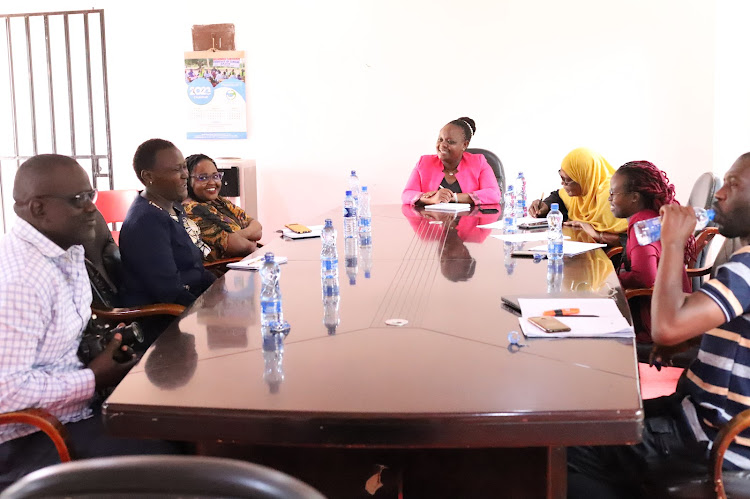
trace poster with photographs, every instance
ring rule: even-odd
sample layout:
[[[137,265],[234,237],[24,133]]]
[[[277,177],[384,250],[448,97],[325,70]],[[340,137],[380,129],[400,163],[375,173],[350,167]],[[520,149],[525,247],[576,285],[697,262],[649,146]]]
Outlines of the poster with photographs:
[[[201,51],[199,52],[185,52],[185,70],[187,118],[187,139],[247,139],[247,112],[245,86],[245,51]]]

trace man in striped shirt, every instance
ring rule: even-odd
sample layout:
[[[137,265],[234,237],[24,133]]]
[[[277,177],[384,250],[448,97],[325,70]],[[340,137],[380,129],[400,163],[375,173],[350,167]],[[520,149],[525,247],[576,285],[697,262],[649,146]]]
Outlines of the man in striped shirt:
[[[671,468],[708,470],[708,454],[719,429],[737,414],[750,407],[750,245],[750,153],[746,153],[737,160],[726,174],[722,188],[714,196],[715,221],[722,235],[728,238],[740,238],[743,244],[702,288],[691,294],[684,294],[680,285],[682,279],[685,241],[694,231],[696,220],[693,208],[668,205],[661,208],[662,221],[661,236],[662,254],[655,283],[651,312],[653,341],[659,345],[673,346],[702,335],[699,353],[681,381],[675,395],[644,401],[645,417],[642,443],[634,446],[573,448],[569,450],[569,497],[639,497],[644,483],[658,483],[658,476]],[[750,469],[750,432],[745,431],[736,438],[725,454],[724,469]]]
[[[54,414],[67,428],[78,457],[125,454],[174,453],[174,446],[161,442],[155,443],[109,437],[105,434],[99,413],[91,404],[96,389],[115,386],[135,363],[135,358],[123,363],[116,362],[112,357],[121,340],[118,334],[103,353],[84,366],[77,356],[78,347],[90,317],[92,296],[81,244],[94,237],[97,210],[93,202],[97,196],[85,171],[71,158],[58,155],[40,155],[29,159],[18,168],[13,189],[14,209],[19,218],[10,232],[0,240],[0,413],[30,408],[44,408]],[[25,424],[0,426],[0,490],[18,478],[34,470],[59,461],[53,443],[46,435]]]

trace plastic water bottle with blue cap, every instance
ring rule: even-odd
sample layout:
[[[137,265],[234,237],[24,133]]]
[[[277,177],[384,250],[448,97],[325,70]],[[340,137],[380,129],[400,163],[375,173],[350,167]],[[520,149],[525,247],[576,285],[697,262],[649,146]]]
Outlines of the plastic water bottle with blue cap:
[[[548,242],[548,247],[547,256],[549,260],[558,260],[562,258],[563,254],[563,237],[562,230],[563,216],[559,209],[559,203],[552,203],[551,208],[547,216],[548,224],[548,230],[547,234]]]
[[[515,231],[516,227],[515,208],[515,193],[513,185],[508,185],[506,193],[503,211],[504,227],[506,231]]]
[[[358,202],[360,190],[360,182],[355,170],[351,170],[349,178],[349,189],[352,193],[352,197]]]
[[[637,240],[640,245],[647,245],[660,240],[661,228],[661,217],[657,217],[640,221],[634,224],[634,228]],[[706,227],[708,223],[714,219],[715,213],[711,208],[707,210],[699,207],[694,207],[697,220],[695,230],[700,230]]]
[[[321,277],[338,277],[338,262],[336,242],[336,232],[331,219],[326,219],[324,228],[321,233],[322,248],[320,257],[321,259]]]
[[[523,172],[520,170],[514,184],[514,189],[516,198],[515,205],[515,212],[516,218],[526,217],[528,214],[527,207],[526,184],[526,180]]]
[[[272,333],[288,334],[290,329],[290,324],[283,319],[282,300],[280,288],[280,270],[279,265],[275,262],[273,253],[269,252],[264,255],[264,262],[260,269],[260,275],[262,284],[260,301],[261,305],[261,327],[263,334]]]
[[[370,198],[370,194],[367,186],[362,186],[358,202],[359,203],[357,215],[358,215],[358,223],[360,238],[364,233],[369,237],[371,230],[371,219]]]
[[[352,191],[347,190],[344,202],[344,208],[343,212],[344,222],[344,236],[345,240],[351,238],[356,238],[358,225],[357,216],[357,205],[355,199],[353,198]]]

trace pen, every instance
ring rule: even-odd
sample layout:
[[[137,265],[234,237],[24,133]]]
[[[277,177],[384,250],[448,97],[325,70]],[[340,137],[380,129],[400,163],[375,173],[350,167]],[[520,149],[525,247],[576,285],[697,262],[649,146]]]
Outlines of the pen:
[[[543,312],[543,316],[550,316],[559,317],[563,316],[568,317],[599,317],[598,315],[580,314],[580,309],[576,308],[568,308],[564,309],[560,309],[548,310]]]

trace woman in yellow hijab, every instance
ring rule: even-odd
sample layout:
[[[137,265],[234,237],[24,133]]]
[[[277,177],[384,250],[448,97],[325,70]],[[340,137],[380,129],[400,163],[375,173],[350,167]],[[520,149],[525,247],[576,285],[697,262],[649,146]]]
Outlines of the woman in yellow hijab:
[[[576,148],[564,158],[559,172],[562,183],[562,188],[554,192],[544,200],[534,200],[529,207],[529,216],[546,217],[552,203],[558,203],[567,225],[581,228],[597,242],[615,246],[619,245],[619,234],[627,231],[627,220],[613,217],[609,202],[610,179],[615,170],[601,155],[586,148]]]

